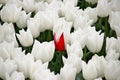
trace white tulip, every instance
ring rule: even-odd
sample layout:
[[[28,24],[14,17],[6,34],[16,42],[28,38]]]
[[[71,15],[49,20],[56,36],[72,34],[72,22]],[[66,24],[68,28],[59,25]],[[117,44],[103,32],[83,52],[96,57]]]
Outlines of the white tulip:
[[[14,59],[16,62],[18,66],[18,69],[21,73],[22,71],[25,76],[25,78],[31,77],[30,76],[30,71],[34,63],[34,56],[32,54],[28,53],[27,55],[23,54],[25,55],[21,55],[14,58],[16,59]]]
[[[7,0],[6,4],[16,4],[18,6],[16,7],[21,7],[22,5],[22,1],[20,0]]]
[[[63,3],[66,4],[71,4],[73,6],[77,6],[78,0],[63,0]]]
[[[107,61],[108,60],[118,60],[120,55],[120,54],[115,51],[117,50],[111,49],[107,52],[107,53],[105,57]]]
[[[30,30],[32,34],[33,37],[35,38],[39,36],[40,34],[40,25],[39,18],[30,18],[27,22],[27,26]]]
[[[98,0],[97,7],[96,6],[98,16],[103,17],[107,17],[110,13],[110,5],[108,4],[108,0]]]
[[[25,78],[22,72],[18,72],[17,71],[13,72],[11,76],[8,74],[6,74],[6,80],[25,80]]]
[[[119,30],[120,26],[120,22],[119,24],[120,16],[120,12],[118,11],[114,11],[116,12],[111,12],[110,17],[109,15],[109,20],[108,20],[112,29],[115,30],[115,31],[118,37],[119,35],[120,37],[120,28]],[[117,21],[116,19],[117,17]]]
[[[17,47],[18,45],[15,35],[15,32],[13,24],[11,23],[7,24],[9,23],[5,23],[2,25],[0,25],[0,43],[4,42],[5,41],[10,42],[8,43],[14,42],[14,46]]]
[[[69,55],[68,56],[67,60],[64,56],[63,59],[64,65],[67,64],[71,65],[72,67],[76,68],[78,74],[81,70],[81,58],[79,57],[75,54],[71,54]]]
[[[83,77],[87,80],[92,80],[98,77],[104,77],[104,70],[106,61],[105,60],[103,56],[100,57],[96,55],[94,55],[91,60],[89,60],[87,64],[83,61],[82,64]],[[92,75],[91,73],[92,71]]]
[[[46,30],[46,29],[51,30],[52,30],[55,23],[58,18],[58,15],[56,11],[50,10],[46,10],[44,11],[39,11],[35,16],[35,18],[39,18],[40,28],[40,32],[42,32]]]
[[[120,7],[119,3],[120,5],[120,0],[111,0],[109,3],[112,10],[113,11],[120,11]]]
[[[84,11],[83,13],[85,13],[83,14],[89,17],[89,19],[93,20],[92,24],[93,23],[95,23],[97,21],[98,17],[97,16],[97,12],[96,8],[87,7]]]
[[[31,55],[32,53],[36,60],[40,59],[42,62],[48,62],[52,60],[54,53],[55,49],[54,42],[53,41],[49,42],[45,42],[41,43],[39,41],[35,40],[32,50]]]
[[[88,35],[87,34],[87,38],[86,45],[89,50],[94,53],[97,52],[99,52],[102,48],[104,37],[104,33],[100,34],[100,32],[97,32],[95,29],[95,27],[88,27],[86,31]]]
[[[79,8],[80,7],[75,7],[70,4],[65,4],[63,8],[62,6],[62,8],[65,14],[65,19],[68,21],[74,21],[77,14],[76,14]],[[70,2],[70,1],[69,0],[69,2]]]
[[[120,26],[119,19],[120,21],[120,12],[118,11],[114,11],[113,13],[113,10],[110,14],[108,22],[109,22],[112,29],[115,30],[115,26]],[[117,17],[117,21],[116,19]]]
[[[26,32],[25,33],[24,29],[20,30],[19,33],[21,34],[16,34],[18,39],[19,39],[20,42],[22,46],[27,47],[32,45],[33,43],[33,38],[29,28],[28,28]]]
[[[109,38],[107,36],[106,41],[106,52],[108,52],[110,50],[116,50],[117,41],[118,40],[113,37]]]
[[[100,77],[104,77],[104,70],[106,61],[104,57],[103,56],[99,56],[95,54],[92,58],[91,61],[93,61],[95,65],[97,72],[97,76]]]
[[[10,75],[15,71],[17,70],[17,66],[15,62],[15,61],[8,59],[5,60],[5,63],[1,57],[0,58],[0,69],[1,73],[0,71],[0,77],[3,79],[5,79],[6,72],[7,73]]]
[[[93,61],[89,61],[87,65],[83,60],[82,62],[82,71],[83,77],[87,80],[92,80],[96,78],[97,76],[97,70]]]
[[[1,13],[1,20],[5,22],[13,22],[13,23],[17,22],[21,14],[21,8],[22,10],[21,6],[19,9],[16,4],[9,4],[11,3],[7,4],[2,8]]]
[[[93,79],[96,80],[103,80],[100,76],[100,78]]]
[[[80,14],[82,13],[79,13],[75,18],[74,25],[74,29],[77,30],[79,28],[83,29],[91,25],[93,21],[94,20],[90,20],[88,16],[84,15],[84,16]]]
[[[7,24],[9,23],[4,23],[2,26],[3,30],[2,28],[4,35],[4,41],[6,41],[10,43],[10,42],[14,42],[15,47],[19,46],[18,45],[15,34],[15,32],[13,24],[11,23]]]
[[[20,18],[19,19],[16,23],[19,28],[23,28],[27,27],[27,21],[30,17],[31,13],[28,14],[28,16],[24,10],[21,14]]]
[[[45,11],[45,10],[48,5],[48,4],[43,2],[42,0],[41,2],[37,2],[35,5],[35,12],[37,13],[39,11]]]
[[[34,77],[33,80],[58,80],[58,78],[53,72],[49,72],[51,71],[47,69],[43,70],[39,70],[34,73]]]
[[[0,58],[1,56],[3,60],[10,59],[11,59],[11,54],[13,53],[14,49],[14,44],[12,43],[8,43],[5,41],[1,43],[0,46]]]
[[[98,2],[98,0],[84,0],[89,3],[94,4]]]
[[[35,11],[35,1],[33,0],[23,0],[23,8],[27,13]]]
[[[48,62],[47,62],[43,64],[41,60],[36,60],[36,63],[35,61],[31,69],[30,74],[30,78],[33,80],[59,80],[58,77],[58,75],[54,75],[54,73],[49,71],[51,70],[48,69]]]
[[[61,4],[63,4],[61,0],[54,0],[48,5],[47,3],[43,4],[45,5],[44,8],[45,6],[45,10],[52,10],[56,12],[57,12],[57,15],[58,13],[60,17],[60,14]]]
[[[78,29],[72,33],[71,34],[71,44],[75,43],[73,42],[78,42],[82,49],[84,48],[86,44],[86,40],[87,36],[84,30],[80,29]]]
[[[120,61],[116,60],[110,60],[112,61],[108,61],[105,67],[105,69],[104,74],[105,72],[105,78],[108,80],[119,80],[120,78]]]
[[[36,60],[33,64],[30,69],[30,79],[34,80],[36,77],[37,72],[40,70],[44,70],[48,68],[48,62],[44,63],[43,64],[41,60]]]
[[[70,65],[69,64],[65,64],[63,68],[61,68],[60,73],[61,80],[75,80],[75,79],[77,72],[76,68],[74,68]]]
[[[75,41],[72,45],[71,43],[71,47],[68,43],[67,46],[67,52],[68,56],[70,54],[75,54],[80,57],[82,58],[83,56],[83,52],[81,47],[77,41]]]

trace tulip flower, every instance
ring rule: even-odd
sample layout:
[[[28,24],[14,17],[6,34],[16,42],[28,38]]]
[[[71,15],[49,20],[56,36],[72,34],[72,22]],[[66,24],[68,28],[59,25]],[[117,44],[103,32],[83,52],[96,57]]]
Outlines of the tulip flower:
[[[60,73],[61,80],[75,80],[75,79],[77,72],[76,68],[73,67],[69,64],[65,64],[63,68],[61,68]]]
[[[62,52],[65,50],[65,46],[64,37],[64,33],[62,33],[60,37],[58,38],[60,39],[56,39],[56,33],[54,33],[54,39],[55,49]]]
[[[2,8],[1,13],[1,20],[5,22],[9,22],[10,24],[10,22],[15,23],[19,20],[21,13],[21,11],[22,7],[20,7],[18,8],[16,4],[9,4],[11,3],[7,4]]]
[[[25,80],[25,77],[22,72],[18,72],[16,71],[12,73],[11,76],[7,73],[6,74],[6,80]]]

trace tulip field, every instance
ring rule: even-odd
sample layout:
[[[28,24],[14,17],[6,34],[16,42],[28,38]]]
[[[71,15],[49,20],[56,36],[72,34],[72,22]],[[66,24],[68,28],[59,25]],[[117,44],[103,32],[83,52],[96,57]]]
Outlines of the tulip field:
[[[0,0],[0,80],[120,80],[120,0]]]

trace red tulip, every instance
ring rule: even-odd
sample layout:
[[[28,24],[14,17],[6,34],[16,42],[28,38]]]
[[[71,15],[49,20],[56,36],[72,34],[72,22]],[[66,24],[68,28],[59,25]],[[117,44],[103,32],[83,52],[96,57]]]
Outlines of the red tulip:
[[[56,39],[56,33],[54,33],[54,42],[56,50],[63,52],[65,49],[64,34],[62,33],[59,39]]]

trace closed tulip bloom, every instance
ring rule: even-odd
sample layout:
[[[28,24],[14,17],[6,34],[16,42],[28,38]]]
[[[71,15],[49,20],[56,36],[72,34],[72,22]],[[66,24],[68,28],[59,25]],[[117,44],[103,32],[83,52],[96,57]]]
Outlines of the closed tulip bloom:
[[[56,37],[57,36],[56,33],[54,33],[54,42],[56,50],[60,51],[64,51],[65,49],[64,34],[63,32],[58,40]]]
[[[66,4],[71,4],[73,6],[77,6],[78,0],[63,0],[63,3]]]
[[[100,34],[100,32],[97,32],[95,29],[95,27],[88,27],[87,30],[87,38],[86,45],[89,50],[94,53],[97,52],[99,52],[102,48],[104,36],[104,33]]]
[[[30,18],[27,22],[27,26],[30,30],[32,34],[33,37],[35,38],[39,36],[40,34],[40,24],[39,20],[41,19],[35,18]]]
[[[120,28],[119,30],[120,26],[120,22],[119,24],[120,16],[120,12],[118,11],[114,11],[116,12],[111,12],[110,16],[109,17],[109,22],[112,29],[115,30],[116,34],[118,35],[116,36],[120,36]],[[116,19],[117,17],[117,21]]]
[[[31,33],[29,29],[27,29],[26,33],[23,28],[22,30],[19,31],[20,34],[17,34],[17,38],[18,38],[22,46],[27,47],[32,45],[33,43],[33,38]]]
[[[87,64],[83,61],[82,63],[83,77],[87,80],[92,80],[97,78],[98,77],[104,77],[104,70],[106,61],[103,56],[100,56],[100,57],[96,55],[94,55],[91,60],[89,60]],[[92,75],[91,73],[92,71]]]
[[[84,17],[80,12],[75,18],[74,23],[74,28],[75,30],[79,29],[79,28],[83,30],[84,29],[92,24],[93,20],[89,19],[89,17],[85,15]]]
[[[80,29],[78,29],[72,33],[71,34],[71,44],[74,44],[74,42],[79,42],[77,43],[81,46],[82,50],[84,48],[86,44],[86,40],[87,36],[84,30]]]
[[[113,11],[120,11],[120,4],[119,6],[120,0],[111,0],[109,3],[112,10]]]
[[[71,2],[70,4],[70,0],[67,4],[63,5],[65,7],[62,7],[62,12],[63,10],[66,21],[74,21],[76,16],[77,16],[77,13],[79,9],[79,7],[74,7],[72,4]]]
[[[87,80],[92,80],[96,78],[97,78],[97,71],[95,65],[93,61],[89,61],[87,65],[86,63],[82,61],[82,71],[83,77]],[[92,71],[92,75],[91,73]]]
[[[110,13],[111,9],[110,11],[110,5],[108,4],[108,0],[98,0],[97,7],[96,6],[98,16],[103,17],[107,17]]]
[[[19,28],[23,28],[27,27],[27,21],[30,17],[31,13],[28,14],[28,16],[24,10],[22,13],[21,11],[21,15],[19,19],[16,23]]]
[[[22,1],[20,0],[7,0],[7,2],[5,3],[10,4],[16,4],[18,6],[16,7],[21,7],[22,5]]]
[[[23,8],[27,13],[35,11],[35,1],[33,0],[23,0],[22,4]]]
[[[71,65],[72,67],[76,68],[78,74],[80,72],[82,67],[81,64],[81,58],[77,56],[77,55],[73,53],[74,54],[69,54],[67,60],[64,56],[63,59],[64,65],[67,64]]]
[[[71,43],[71,47],[68,43],[67,46],[67,53],[68,55],[72,54],[76,54],[78,56],[82,58],[83,57],[83,53],[82,49],[80,45],[76,40],[72,45]]]
[[[48,3],[44,3],[43,1],[39,2],[39,0],[35,5],[35,11],[36,13],[40,11],[45,11],[45,10],[48,5]]]
[[[15,33],[14,27],[12,23],[4,23],[2,26],[3,30],[2,28],[4,35],[4,40],[10,43],[13,42],[14,42],[14,46],[17,47],[18,45],[16,38]]]
[[[95,54],[92,58],[91,61],[93,61],[95,65],[97,72],[97,76],[100,77],[104,77],[104,70],[106,62],[105,58],[103,56],[99,56]]]
[[[93,79],[96,80],[103,80],[100,76],[100,78]]]
[[[61,80],[75,80],[75,79],[77,72],[76,68],[75,68],[68,64],[65,64],[63,68],[61,68],[60,73]]]
[[[87,7],[84,11],[83,13],[85,13],[83,14],[89,17],[89,19],[93,20],[92,24],[93,23],[95,23],[97,21],[98,17],[97,16],[97,12],[96,8]]]
[[[17,66],[14,60],[7,59],[4,61],[0,56],[0,69],[1,73],[0,71],[0,77],[3,79],[5,79],[6,73],[8,73],[10,75],[15,71],[17,70]]]
[[[48,10],[42,11],[37,12],[35,16],[35,18],[39,18],[40,23],[39,21],[40,25],[40,32],[42,32],[46,30],[53,30],[53,27],[56,22],[57,18],[58,20],[58,15],[56,11],[49,9]]]
[[[49,69],[48,68],[48,62],[44,63],[43,64],[41,60],[36,60],[32,66],[30,72],[30,79],[35,80],[60,80],[58,78],[59,76],[54,74],[52,71],[51,73]]]
[[[17,22],[21,14],[21,9],[23,8],[19,7],[19,9],[16,4],[9,4],[11,3],[7,4],[2,8],[1,13],[1,20],[5,22],[13,22],[13,23]]]
[[[23,72],[23,73],[25,77],[26,78],[30,77],[30,72],[32,65],[33,67],[34,61],[34,56],[32,54],[28,53],[27,55],[23,54],[23,55],[16,56],[14,60],[15,60],[17,65],[18,65],[18,71]]]
[[[55,48],[54,43],[53,41],[49,42],[45,42],[41,43],[39,41],[35,40],[32,50],[31,55],[32,53],[36,60],[40,59],[43,63],[46,62],[48,62],[52,60],[54,53]]]
[[[119,80],[120,78],[120,61],[118,60],[110,60],[112,61],[108,61],[106,64],[104,74],[105,72],[105,78],[108,80]]]
[[[117,40],[117,39],[113,37],[109,38],[107,36],[106,41],[106,52],[108,52],[110,50],[116,50]]]
[[[22,72],[18,72],[16,71],[12,73],[11,76],[8,74],[6,74],[6,80],[25,80],[25,78]]]
[[[108,52],[107,50],[106,57],[105,55],[106,60],[118,60],[120,55],[117,51],[111,48]]]

